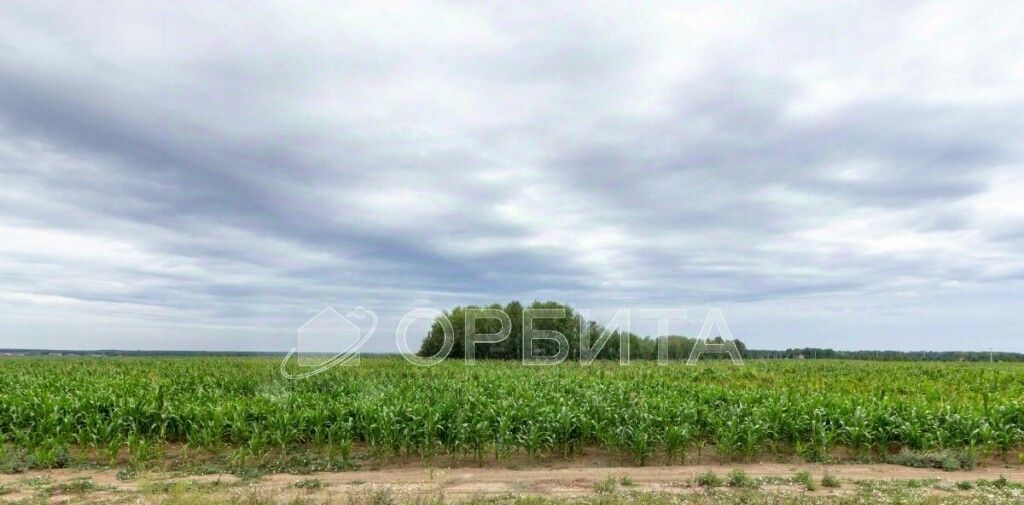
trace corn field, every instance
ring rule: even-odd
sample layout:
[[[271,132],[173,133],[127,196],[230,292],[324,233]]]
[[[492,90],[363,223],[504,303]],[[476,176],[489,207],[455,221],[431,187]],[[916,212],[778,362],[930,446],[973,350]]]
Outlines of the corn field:
[[[591,366],[528,367],[509,362],[481,362],[472,367],[455,361],[424,369],[394,358],[364,359],[359,366],[337,368],[305,380],[291,381],[279,377],[277,360],[269,358],[160,358],[19,358],[0,361],[0,437],[3,451],[26,451],[40,467],[61,466],[76,454],[113,459],[125,454],[138,461],[159,457],[163,447],[173,445],[194,450],[231,451],[256,457],[281,451],[325,450],[344,458],[357,449],[379,457],[449,455],[482,458],[570,456],[595,449],[615,453],[637,464],[690,463],[711,452],[724,460],[747,460],[780,453],[821,461],[837,453],[873,456],[901,450],[966,449],[1004,458],[1024,443],[1024,366],[1015,364],[820,362],[750,362],[742,368],[720,363],[694,366],[602,363]]]

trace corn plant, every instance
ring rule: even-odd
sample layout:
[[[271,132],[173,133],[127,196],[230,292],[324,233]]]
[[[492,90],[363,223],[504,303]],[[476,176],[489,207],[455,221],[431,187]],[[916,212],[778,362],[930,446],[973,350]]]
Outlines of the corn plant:
[[[245,465],[291,452],[317,451],[329,460],[349,461],[358,449],[379,458],[440,455],[505,458],[516,455],[569,457],[591,450],[613,452],[642,465],[661,455],[671,463],[694,453],[698,464],[707,450],[725,459],[756,457],[765,447],[794,451],[811,460],[827,459],[838,445],[858,454],[951,450],[1008,457],[1024,445],[1024,364],[752,361],[743,369],[719,363],[657,365],[649,363],[525,367],[510,362],[481,362],[471,367],[457,361],[422,369],[395,358],[365,359],[358,367],[340,367],[302,381],[283,381],[274,359],[221,357],[103,358],[61,358],[39,357],[0,360],[0,453],[19,454],[17,466],[54,467],[68,464],[69,458],[116,462],[122,459],[140,467],[161,459],[164,449],[174,444],[182,451],[205,451]]]

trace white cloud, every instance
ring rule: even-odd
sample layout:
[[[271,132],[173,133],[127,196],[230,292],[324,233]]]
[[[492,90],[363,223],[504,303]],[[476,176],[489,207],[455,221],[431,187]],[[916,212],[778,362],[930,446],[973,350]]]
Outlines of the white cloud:
[[[7,4],[0,28],[0,306],[5,319],[0,346],[287,349],[299,324],[325,306],[373,306],[389,321],[406,308],[553,297],[603,310],[611,306],[729,305],[735,334],[753,341],[768,335],[823,345],[942,348],[979,326],[1010,347],[1022,317],[1005,306],[1024,289],[1021,133],[1024,129],[1024,10],[1012,3],[942,2],[844,5],[744,3],[561,4],[547,7],[405,3],[342,7],[332,4],[238,9],[61,5]]]

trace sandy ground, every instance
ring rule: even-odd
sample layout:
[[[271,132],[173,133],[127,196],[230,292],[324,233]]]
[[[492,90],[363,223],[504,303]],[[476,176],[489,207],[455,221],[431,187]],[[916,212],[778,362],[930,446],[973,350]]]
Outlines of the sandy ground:
[[[937,478],[952,482],[971,479],[995,479],[1002,475],[1015,482],[1024,482],[1024,470],[988,468],[971,471],[947,472],[887,465],[855,465],[811,466],[772,464],[663,467],[634,467],[539,469],[512,470],[502,469],[449,469],[382,471],[362,471],[314,475],[319,479],[338,487],[372,484],[392,486],[397,489],[431,489],[443,491],[446,496],[503,495],[511,493],[521,493],[547,495],[577,495],[594,493],[594,485],[611,477],[618,479],[626,476],[633,481],[636,489],[654,491],[678,488],[680,484],[711,469],[723,477],[734,468],[741,468],[753,477],[766,476],[788,477],[801,470],[806,470],[819,477],[826,471],[846,480],[913,479]],[[288,475],[273,475],[265,478],[267,482],[285,485],[305,477]]]
[[[285,500],[295,497],[308,497],[320,500],[342,498],[347,495],[386,489],[400,501],[402,497],[442,497],[447,500],[516,495],[535,495],[553,497],[569,497],[596,494],[595,485],[610,478],[630,480],[629,490],[645,491],[687,492],[686,482],[710,469],[724,478],[732,469],[741,468],[752,477],[790,477],[800,470],[808,471],[817,479],[827,472],[840,478],[845,484],[840,490],[818,490],[818,494],[852,492],[856,480],[921,479],[938,479],[951,485],[960,480],[996,479],[1003,475],[1012,482],[1024,483],[1024,467],[989,467],[968,471],[949,472],[888,465],[812,465],[760,463],[731,465],[620,467],[583,468],[578,467],[509,469],[495,468],[407,468],[312,474],[308,475],[272,474],[253,481],[242,481],[231,475],[177,476],[159,473],[146,473],[128,481],[118,480],[116,471],[52,470],[0,476],[0,484],[9,490],[0,501],[12,501],[40,495],[40,490],[85,478],[91,479],[97,489],[77,493],[58,490],[49,492],[51,502],[71,501],[82,502],[127,501],[135,503],[158,503],[169,492],[157,490],[164,485],[177,486],[178,492],[196,492],[228,495],[241,492],[268,494]],[[315,489],[304,489],[295,485],[316,480]]]

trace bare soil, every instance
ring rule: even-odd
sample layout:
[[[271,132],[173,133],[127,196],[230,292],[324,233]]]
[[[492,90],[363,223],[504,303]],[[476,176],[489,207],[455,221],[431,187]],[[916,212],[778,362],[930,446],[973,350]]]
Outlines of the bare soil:
[[[800,471],[809,471],[817,482],[827,472],[839,478],[844,485],[839,489],[820,489],[815,494],[851,493],[855,490],[854,482],[865,480],[912,480],[937,479],[951,486],[958,481],[983,479],[992,480],[1004,477],[1015,483],[1024,483],[1024,467],[989,466],[968,471],[944,471],[879,464],[810,465],[806,464],[755,463],[745,464],[629,467],[587,467],[569,466],[514,469],[489,467],[475,468],[391,468],[305,475],[273,474],[248,482],[228,474],[196,476],[183,476],[160,472],[144,473],[129,481],[118,480],[116,470],[89,470],[67,469],[35,471],[10,475],[0,475],[0,484],[10,490],[0,501],[12,501],[45,495],[53,502],[69,501],[99,503],[111,501],[141,503],[158,503],[172,492],[211,494],[228,498],[239,493],[261,493],[285,501],[300,496],[318,501],[343,501],[346,496],[369,493],[386,489],[400,502],[422,497],[443,497],[447,502],[478,498],[514,496],[575,497],[597,494],[597,485],[610,479],[625,483],[622,488],[639,491],[685,493],[694,491],[686,483],[710,469],[723,478],[734,469],[741,469],[752,477],[790,477]],[[57,485],[88,477],[96,485],[94,490],[78,493],[62,492]],[[166,491],[163,487],[171,487],[177,491]],[[794,487],[794,492],[805,492]]]

